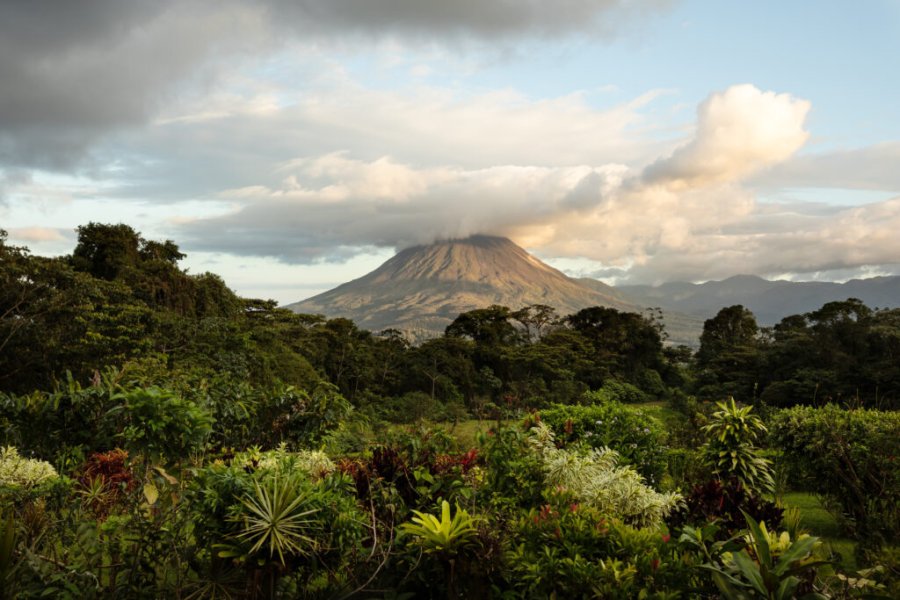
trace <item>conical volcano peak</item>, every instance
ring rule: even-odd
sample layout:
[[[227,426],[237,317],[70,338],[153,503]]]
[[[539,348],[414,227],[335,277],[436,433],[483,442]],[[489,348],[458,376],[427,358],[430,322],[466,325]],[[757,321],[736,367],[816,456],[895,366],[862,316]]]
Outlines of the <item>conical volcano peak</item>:
[[[552,306],[562,315],[573,313],[585,307],[599,305],[628,310],[640,310],[611,288],[598,282],[590,287],[569,277],[539,260],[507,238],[487,235],[475,235],[462,239],[450,239],[404,249],[369,274],[312,298],[287,306],[294,311],[352,318],[360,327],[374,331],[391,328],[409,331],[416,337],[440,333],[460,313],[497,304],[516,309],[537,303]]]
[[[507,238],[483,235],[475,235],[466,238],[444,240],[408,248],[402,251],[364,279],[372,276],[372,281],[428,279],[446,281],[498,282],[515,280],[523,277],[534,276],[533,270],[537,269],[544,276],[551,274],[566,277],[533,257]]]

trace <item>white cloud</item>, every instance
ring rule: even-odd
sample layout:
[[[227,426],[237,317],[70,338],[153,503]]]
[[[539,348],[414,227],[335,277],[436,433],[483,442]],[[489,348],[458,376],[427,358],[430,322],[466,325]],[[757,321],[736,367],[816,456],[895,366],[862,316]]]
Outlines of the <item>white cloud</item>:
[[[476,233],[504,234],[548,257],[583,257],[609,268],[626,269],[621,279],[644,281],[724,277],[741,272],[775,274],[857,268],[896,261],[900,247],[894,232],[900,223],[900,202],[891,200],[848,209],[805,203],[781,204],[759,203],[745,179],[791,158],[809,137],[803,125],[811,103],[742,84],[712,95],[699,107],[696,131],[686,142],[656,161],[648,160],[649,144],[643,148],[644,170],[612,162],[568,164],[557,155],[579,123],[593,125],[596,135],[582,135],[579,156],[597,139],[626,135],[627,126],[639,118],[632,105],[605,112],[589,109],[578,97],[531,103],[510,94],[479,98],[460,106],[435,92],[433,102],[410,103],[401,111],[385,107],[398,99],[389,94],[364,95],[371,108],[365,115],[379,125],[361,135],[353,151],[331,152],[284,162],[275,174],[280,180],[230,190],[224,194],[239,207],[230,215],[186,223],[184,232],[197,247],[226,247],[238,254],[274,255],[288,262],[307,262],[354,253],[352,246],[395,247]],[[328,105],[297,120],[312,129],[319,119],[356,128],[355,108]],[[397,131],[400,156],[362,158],[375,147],[365,134],[378,138],[385,131]],[[464,140],[485,142],[456,163],[453,159]],[[497,162],[514,147],[529,166]],[[410,131],[428,126],[428,137],[409,138]],[[467,128],[469,117],[487,132]],[[601,143],[595,155],[609,159]],[[435,146],[434,154],[416,147]]]
[[[766,189],[789,187],[834,188],[860,190],[880,190],[900,193],[900,141],[882,143],[866,147],[834,149],[796,156],[753,178],[752,183]]]
[[[764,92],[749,84],[732,86],[723,92],[712,94],[697,110],[697,131],[693,139],[670,156],[655,163],[645,171],[643,179],[646,183],[686,188],[713,183],[735,181],[762,168],[781,162],[793,155],[806,141],[810,135],[802,128],[811,106],[810,102],[796,99],[789,95]]]
[[[10,237],[18,241],[29,243],[37,243],[52,242],[69,241],[72,235],[67,235],[67,231],[56,228],[38,227],[29,227],[25,228],[13,228],[9,230]]]

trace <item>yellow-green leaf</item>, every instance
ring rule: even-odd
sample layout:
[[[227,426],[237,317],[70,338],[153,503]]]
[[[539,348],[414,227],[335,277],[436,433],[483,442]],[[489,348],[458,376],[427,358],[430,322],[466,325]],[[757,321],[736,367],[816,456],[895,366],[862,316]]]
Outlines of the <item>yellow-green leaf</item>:
[[[153,505],[158,500],[159,494],[158,490],[153,483],[146,483],[143,488],[144,497],[149,505]]]

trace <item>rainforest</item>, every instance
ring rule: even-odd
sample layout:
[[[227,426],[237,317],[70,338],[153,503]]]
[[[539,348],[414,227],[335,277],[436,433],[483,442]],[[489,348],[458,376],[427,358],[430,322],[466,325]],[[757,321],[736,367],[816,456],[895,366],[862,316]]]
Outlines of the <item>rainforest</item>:
[[[239,297],[214,273],[191,274],[178,265],[184,256],[176,242],[147,240],[130,226],[92,223],[81,226],[71,255],[44,258],[12,244],[0,230],[0,598],[836,598],[897,598],[900,594],[900,309],[880,309],[849,298],[763,328],[742,305],[725,306],[705,323],[697,347],[671,345],[658,314],[595,306],[561,315],[548,305],[490,306],[459,314],[442,334],[413,343],[400,330],[366,331],[347,319],[295,313],[267,300]]]

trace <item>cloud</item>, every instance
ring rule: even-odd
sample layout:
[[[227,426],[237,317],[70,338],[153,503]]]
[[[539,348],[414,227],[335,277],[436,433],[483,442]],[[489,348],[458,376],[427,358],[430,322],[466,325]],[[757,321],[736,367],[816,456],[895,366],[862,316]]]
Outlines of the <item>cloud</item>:
[[[736,232],[725,229],[716,235],[700,235],[674,252],[659,253],[643,264],[632,266],[626,279],[638,282],[660,282],[666,280],[693,280],[720,279],[739,273],[752,273],[771,276],[803,274],[807,275],[844,270],[844,276],[867,271],[876,266],[900,272],[900,241],[893,233],[900,224],[900,197],[859,207],[845,208],[829,215],[803,214],[794,209],[784,210],[777,206],[769,206],[757,211]]]
[[[127,167],[128,177],[114,193],[122,197],[151,198],[172,202],[188,198],[218,197],[221,190],[257,186],[278,189],[294,167],[307,161],[337,153],[361,162],[374,162],[389,154],[391,160],[412,169],[442,167],[476,170],[503,165],[539,165],[546,168],[588,164],[641,164],[648,157],[671,147],[671,143],[647,136],[654,129],[642,111],[658,94],[651,92],[601,110],[591,105],[597,99],[584,93],[535,100],[510,90],[473,94],[445,88],[421,86],[411,90],[374,90],[349,82],[328,82],[303,94],[295,103],[270,112],[252,93],[248,98],[215,99],[194,111],[174,112],[149,130],[120,139],[120,143],[102,149],[110,164]]]
[[[764,92],[749,84],[733,86],[720,93],[713,94],[698,107],[697,131],[695,137],[668,157],[653,164],[645,170],[642,181],[647,184],[662,184],[684,188],[713,183],[734,181],[760,169],[783,161],[795,153],[810,136],[802,127],[811,106],[810,102],[796,99],[789,95]]]
[[[531,156],[539,166],[491,163],[504,152],[492,153],[490,134],[485,145],[466,157],[482,167],[452,164],[449,154],[433,156],[432,167],[413,161],[415,141],[407,153],[399,143],[404,160],[388,156],[364,159],[352,152],[331,152],[284,162],[276,172],[281,180],[234,188],[221,195],[236,207],[230,214],[184,223],[181,236],[198,249],[226,249],[237,254],[278,256],[283,261],[301,263],[339,259],[355,253],[354,247],[396,247],[477,233],[507,235],[549,257],[579,257],[595,261],[604,272],[615,273],[620,280],[643,281],[724,277],[740,272],[775,274],[861,267],[896,262],[900,247],[894,232],[900,223],[900,201],[888,200],[851,208],[810,203],[762,203],[745,183],[749,176],[790,159],[808,137],[803,124],[810,102],[742,85],[712,95],[700,105],[696,129],[689,139],[642,170],[609,161],[595,166],[554,164],[537,149]],[[430,117],[420,121],[438,123],[426,139],[437,148],[453,147],[460,125],[453,104],[422,108]],[[509,129],[510,136],[498,144],[523,147],[531,135]],[[539,126],[532,133],[553,148],[553,130]],[[403,115],[416,127],[423,115],[412,106]],[[501,126],[481,117],[471,121],[503,129],[503,110],[496,110]],[[380,110],[376,101],[370,114],[378,123]],[[347,111],[348,127],[353,127],[352,111]],[[400,124],[399,137],[405,140],[407,131]]]
[[[0,147],[0,162],[59,170],[71,168],[101,135],[125,127],[142,125],[190,79],[201,83],[215,73],[210,63],[212,58],[231,57],[233,53],[262,39],[259,19],[254,17],[255,11],[224,0],[219,11],[200,1],[124,2],[113,0],[91,0],[75,3],[38,0],[24,3],[8,2],[0,4]]]
[[[0,207],[8,205],[8,197],[12,191],[22,185],[26,185],[32,183],[32,175],[28,170],[12,168],[14,169],[0,169]]]
[[[794,157],[753,178],[753,183],[766,188],[793,187],[830,188],[865,190],[880,190],[900,192],[900,171],[897,167],[900,163],[900,142],[886,142],[862,148],[840,149]]]
[[[49,242],[68,241],[73,237],[69,231],[57,228],[37,227],[28,227],[26,228],[11,228],[9,231],[10,236],[18,241],[29,243],[38,243]]]
[[[581,167],[558,168],[514,166],[510,165],[469,170],[457,167],[414,168],[386,157],[364,162],[338,153],[291,163],[286,169],[290,173],[277,188],[254,186],[227,191],[223,198],[239,203],[240,209],[229,215],[185,223],[182,236],[200,250],[220,249],[226,239],[231,253],[275,255],[289,262],[310,262],[323,258],[336,259],[332,248],[375,247],[400,247],[451,237],[464,237],[478,233],[506,234],[556,217],[561,212],[576,212],[580,207],[572,205],[572,195],[586,183],[599,192],[617,185],[624,167],[615,164],[600,168]]]
[[[330,32],[386,33],[427,37],[435,36],[471,37],[495,40],[499,37],[519,37],[525,35],[554,37],[577,33],[612,34],[624,18],[646,17],[646,13],[666,9],[672,2],[663,0],[561,0],[551,3],[540,0],[455,0],[451,2],[412,0],[330,0],[326,3],[315,0],[269,0],[270,10],[286,17],[287,23],[306,32],[323,28]]]
[[[157,2],[98,0],[0,2],[0,153],[0,165],[69,170],[83,165],[94,145],[110,133],[146,125],[166,108],[195,94],[206,96],[235,65],[248,58],[262,60],[294,41],[311,46],[338,45],[369,53],[373,39],[426,40],[430,44],[463,39],[491,41],[499,36],[511,40],[537,36],[554,37],[586,32],[613,31],[622,14],[661,9],[667,2],[648,0],[630,3],[623,0],[569,0],[551,5],[540,1],[466,0],[447,2],[412,0],[289,0],[161,0]]]

